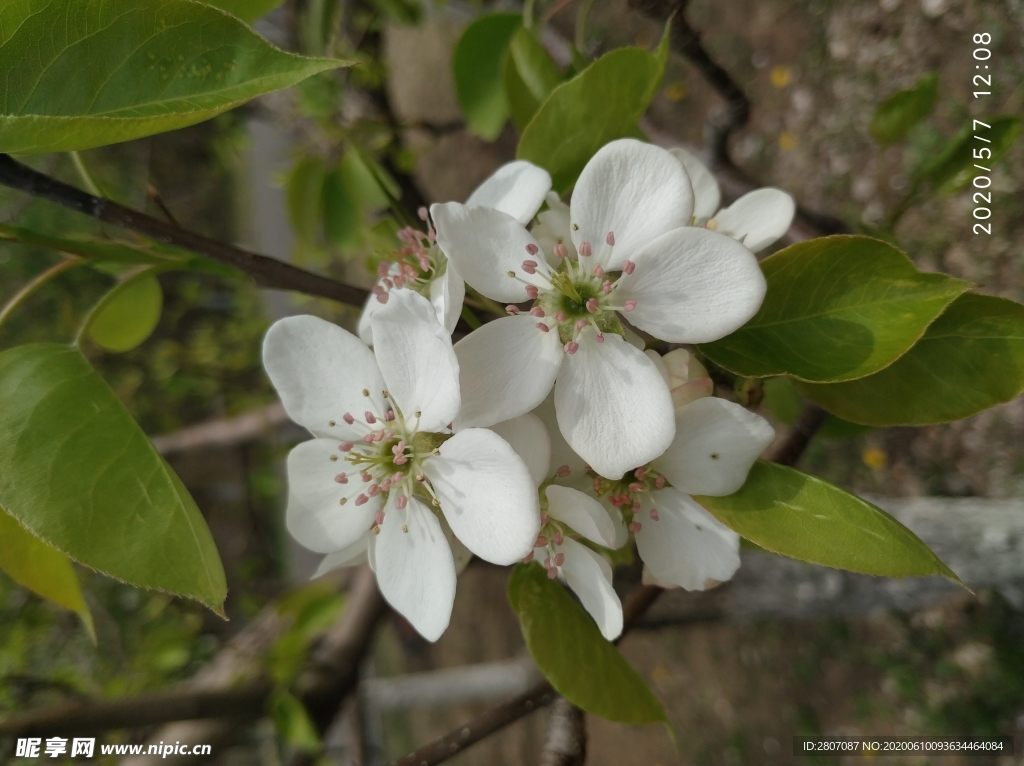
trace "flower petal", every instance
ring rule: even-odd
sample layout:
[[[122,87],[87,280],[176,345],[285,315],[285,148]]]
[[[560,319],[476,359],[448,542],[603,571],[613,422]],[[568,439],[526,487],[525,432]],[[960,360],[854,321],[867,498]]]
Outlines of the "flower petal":
[[[374,314],[372,321],[376,357],[390,396],[401,409],[407,421],[419,414],[416,431],[442,432],[459,412],[461,402],[459,387],[459,367],[448,332],[439,324],[433,307],[428,300],[411,289],[393,290],[387,304]]]
[[[676,490],[690,494],[721,496],[732,494],[742,486],[752,465],[774,438],[774,430],[766,420],[735,403],[719,398],[707,397],[693,401],[679,409],[676,416],[676,436],[668,450],[653,462],[653,467],[665,476]]]
[[[357,506],[354,501],[365,489],[355,470],[353,478],[343,485],[335,481],[335,477],[351,466],[342,460],[332,461],[330,457],[341,457],[337,441],[332,439],[314,439],[298,444],[290,453],[287,461],[288,495],[286,526],[290,534],[305,547],[318,553],[332,553],[347,547],[365,534],[372,524],[375,512],[380,508],[380,497],[369,497],[367,502]]]
[[[751,251],[756,253],[775,242],[785,234],[793,219],[795,212],[795,204],[793,198],[787,193],[775,188],[761,188],[745,194],[728,207],[719,212],[714,217],[716,231],[735,238]]]
[[[627,316],[631,323],[660,339],[671,342],[701,343],[716,340],[736,330],[757,313],[766,291],[766,282],[754,255],[734,239],[701,228],[687,227],[667,233],[634,256],[635,273],[620,277],[616,297],[622,300],[636,300],[636,306]]]
[[[372,327],[371,321],[374,313],[385,305],[379,301],[376,294],[372,293],[368,296],[357,324],[357,335],[367,346],[373,346]],[[383,280],[378,280],[376,286],[384,287]]]
[[[527,466],[537,487],[551,475],[550,459],[551,455],[551,440],[546,427],[536,415],[529,413],[494,425],[489,428],[507,442],[523,460]]]
[[[566,441],[559,428],[554,403],[554,395],[552,391],[537,407],[534,412],[545,426],[549,435],[551,447],[550,471],[546,479],[558,474],[558,484],[578,488],[589,487],[593,482],[587,474],[585,461],[573,451]],[[557,473],[562,468],[562,474]]]
[[[569,587],[575,592],[584,608],[594,619],[606,639],[612,641],[622,633],[623,619],[621,602],[612,585],[612,570],[605,559],[585,546],[571,539],[565,539],[563,547],[565,558],[560,571]]]
[[[658,370],[648,358],[617,335],[606,334],[604,343],[596,344],[592,329],[581,332],[578,352],[569,355],[555,385],[555,407],[559,427],[568,444],[599,474],[609,479],[619,479],[625,472],[645,464],[661,454],[671,444],[675,431],[671,395]]]
[[[547,171],[527,161],[517,160],[501,166],[474,190],[466,202],[466,206],[481,206],[495,209],[514,218],[524,225],[530,222],[536,214],[551,187],[551,178]]]
[[[556,332],[543,332],[535,327],[536,318],[526,313],[489,322],[459,341],[454,348],[459,363],[462,408],[456,420],[456,429],[474,426],[487,426],[525,414],[535,408],[549,393],[560,368],[564,354]]]
[[[407,620],[427,641],[436,641],[448,627],[456,589],[456,570],[452,554],[438,519],[425,505],[415,498],[409,498],[408,507],[400,512],[390,503],[375,543],[376,577],[382,594],[387,602]]]
[[[731,578],[739,566],[739,536],[719,522],[688,496],[670,487],[641,496],[640,530],[634,533],[639,553],[652,577],[678,585],[686,590],[701,590]],[[659,519],[655,521],[649,517],[652,507],[657,509]]]
[[[500,436],[486,429],[471,428],[457,433],[439,447],[440,455],[424,460],[423,469],[441,505],[441,510],[455,534],[475,555],[494,564],[507,565],[522,559],[532,550],[541,526],[538,492],[526,464]]]
[[[559,260],[554,253],[554,249],[557,244],[565,244],[569,257],[576,259],[578,255],[570,233],[570,213],[569,206],[562,202],[557,193],[549,192],[546,198],[548,208],[537,215],[537,224],[530,230],[547,257],[549,264],[556,267]]]
[[[521,280],[545,287],[550,269],[534,237],[513,217],[494,209],[483,207],[470,207],[452,202],[432,205],[431,215],[436,227],[438,245],[466,282],[489,298],[504,302],[520,303],[527,300],[526,284]],[[524,272],[522,265],[525,260],[533,260],[537,265],[537,274],[531,275]],[[533,256],[527,250],[528,246],[538,247]],[[514,272],[520,279],[510,277],[509,272]]]
[[[575,531],[595,543],[614,549],[617,535],[614,521],[602,505],[595,499],[575,489],[556,485],[549,485],[545,491],[548,504],[548,515],[552,518],[567,524]]]
[[[430,282],[430,299],[435,309],[438,320],[445,328],[450,336],[453,333],[461,315],[465,294],[465,284],[452,263],[448,262],[444,274]]]
[[[713,175],[704,164],[696,156],[681,148],[675,147],[667,150],[681,162],[686,170],[692,186],[694,197],[693,219],[696,225],[702,225],[718,211],[721,199],[720,190],[717,182]]]
[[[357,417],[368,409],[383,415],[383,379],[372,351],[352,334],[331,323],[313,316],[296,316],[279,320],[267,332],[263,347],[263,363],[287,413],[292,419],[318,436],[334,437],[339,440],[360,438],[365,430],[346,426],[341,417],[348,411]],[[363,389],[369,391],[369,398],[363,395]]]
[[[364,535],[351,545],[341,550],[328,554],[321,562],[311,579],[315,579],[337,568],[355,566],[368,562],[368,535]]]
[[[473,554],[455,535],[450,526],[442,515],[439,519],[443,531],[452,553],[455,565],[457,575],[461,575],[473,558]]]
[[[572,238],[578,249],[582,242],[590,242],[595,263],[601,263],[607,271],[619,270],[624,262],[662,234],[690,223],[693,209],[693,193],[685,168],[664,149],[632,139],[621,139],[607,144],[595,154],[582,171],[571,199]],[[614,247],[609,246],[606,240],[610,232],[614,234]]]

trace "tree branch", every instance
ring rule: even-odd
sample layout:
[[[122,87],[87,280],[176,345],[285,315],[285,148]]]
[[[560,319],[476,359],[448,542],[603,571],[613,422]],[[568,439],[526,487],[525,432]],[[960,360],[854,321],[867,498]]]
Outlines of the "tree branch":
[[[8,155],[0,153],[0,184],[52,202],[96,219],[202,255],[236,268],[253,278],[256,284],[265,288],[295,291],[360,307],[366,302],[368,291],[299,268],[278,260],[211,239],[131,209],[106,198],[92,195],[48,176],[18,162]]]
[[[232,418],[225,418],[207,421],[183,428],[175,432],[151,437],[154,447],[164,456],[204,448],[230,447],[259,438],[275,427],[291,422],[281,403],[275,403],[261,408],[252,410]]]
[[[583,766],[586,759],[586,729],[584,712],[564,698],[558,698],[552,706],[546,743],[539,766]]]
[[[773,462],[783,465],[790,466],[795,465],[806,449],[813,437],[824,423],[828,415],[827,411],[812,402],[805,401],[799,414],[783,441],[774,449],[769,459]]]

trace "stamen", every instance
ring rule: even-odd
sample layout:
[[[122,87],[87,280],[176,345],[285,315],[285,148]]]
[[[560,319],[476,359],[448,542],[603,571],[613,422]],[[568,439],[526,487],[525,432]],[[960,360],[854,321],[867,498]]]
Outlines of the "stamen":
[[[569,254],[566,246],[562,243],[557,243],[554,247],[553,251],[555,256],[560,259],[567,258]]]
[[[634,471],[634,475],[637,480],[642,481],[646,480],[646,471],[644,467],[639,467]]]
[[[377,419],[372,412],[366,411],[364,414],[364,418],[368,424],[373,424],[377,422]]]
[[[540,306],[535,306],[530,310],[530,314],[536,317],[541,318],[546,317],[546,313]]]
[[[548,539],[545,535],[541,534],[538,536],[534,547],[545,547],[548,543]]]
[[[592,314],[597,313],[599,306],[599,301],[595,298],[589,298],[585,304],[588,312]],[[583,321],[586,323],[584,319],[579,321]]]
[[[594,276],[600,278],[604,276],[604,271],[603,267],[599,264],[594,266],[593,272]]]
[[[554,540],[556,546],[561,546],[564,542],[564,537],[562,532],[558,531],[555,535]],[[560,567],[561,562],[558,561],[556,556],[556,562]]]
[[[606,340],[603,333],[598,333],[595,338],[596,342],[598,343],[602,343]]]
[[[563,312],[560,311],[555,314],[556,321],[562,322],[567,320],[567,315]]]
[[[565,556],[564,557],[564,553],[560,552],[554,557],[554,563],[556,567],[560,567],[563,565]]]
[[[428,209],[424,206],[418,207],[418,216],[422,221],[426,222],[428,219]]]
[[[522,559],[522,563],[527,564],[532,562],[534,558],[534,552],[532,549],[527,556]]]
[[[566,353],[571,355],[576,353],[579,348],[579,344],[574,341],[569,341],[564,345],[564,349]]]
[[[372,481],[373,478],[371,474],[365,471],[361,473],[361,478],[363,482],[368,482]]]
[[[526,244],[526,251],[531,255],[536,255],[538,251],[538,246],[532,243]]]
[[[570,467],[567,465],[562,465],[556,470],[556,475],[563,478],[570,476],[571,471]]]
[[[637,300],[632,299],[625,301],[624,307],[624,311],[629,312],[635,309],[637,304]]]
[[[518,315],[520,312],[519,308],[514,305],[510,304],[505,307],[506,312],[511,315]]]
[[[652,520],[657,521],[660,519],[658,512],[656,508],[652,508],[649,515]]]
[[[353,442],[347,441],[339,444],[338,449],[343,452],[348,452],[353,449],[354,446]]]
[[[558,575],[558,570],[554,567],[549,567],[547,570],[547,575],[549,579],[556,579]]]
[[[622,271],[626,274],[631,276],[634,272],[636,267],[635,263],[627,259],[623,264]]]
[[[589,323],[587,319],[578,319],[574,326],[576,330],[580,330],[586,327]]]
[[[347,474],[344,472],[335,475],[335,481],[340,484],[347,484],[348,482]]]
[[[400,510],[404,510],[407,506],[408,500],[407,496],[401,495],[396,499],[395,504],[396,509]]]
[[[611,246],[615,246],[615,237],[613,232],[608,232],[606,237],[606,241],[607,245]]]
[[[609,280],[605,280],[602,284],[602,289],[605,295],[609,295],[612,289],[612,285]]]
[[[640,522],[634,520],[629,524],[629,528],[631,532],[636,533],[640,531],[642,527]]]
[[[523,260],[522,267],[525,272],[532,275],[537,273],[537,262],[532,260]]]
[[[526,288],[526,292],[530,299],[536,300],[539,295],[539,290],[536,286],[532,285],[528,285]]]
[[[343,420],[350,425],[354,424],[354,417],[347,411],[343,416]]]
[[[331,454],[329,459],[330,459],[331,462],[335,462],[338,460],[338,456],[333,454]]]
[[[543,332],[549,332],[550,329],[548,325],[542,322],[538,322],[535,326]]]
[[[355,501],[355,506],[360,506],[368,502],[369,498],[366,494],[360,494]]]
[[[375,514],[375,523],[378,527],[384,523],[385,515],[383,510],[378,510]]]
[[[367,491],[370,496],[374,497],[382,493],[381,487],[377,484],[371,484]]]
[[[582,242],[578,249],[579,255],[584,257],[588,257],[592,255],[592,248],[590,242]]]

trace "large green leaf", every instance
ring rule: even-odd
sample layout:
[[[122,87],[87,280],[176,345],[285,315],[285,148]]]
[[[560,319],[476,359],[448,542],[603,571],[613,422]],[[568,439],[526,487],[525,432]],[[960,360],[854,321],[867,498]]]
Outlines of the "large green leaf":
[[[847,420],[874,426],[925,425],[959,420],[1014,398],[1024,391],[1024,306],[1009,300],[983,295],[967,294],[960,297],[931,325],[918,343],[904,356],[880,372],[854,381],[832,384],[796,384],[799,390],[817,403]]]
[[[0,12],[0,152],[22,153],[76,150],[125,141],[198,123],[269,91],[288,87],[318,72],[345,65],[342,61],[295,56],[273,47],[236,18],[220,10],[189,0],[4,0]]]
[[[508,106],[502,86],[502,67],[508,44],[523,22],[520,13],[495,13],[478,18],[466,28],[456,46],[453,56],[453,70],[456,95],[470,129],[486,140],[493,140],[499,135],[508,117]]]
[[[159,322],[163,307],[163,294],[159,282],[155,276],[150,275],[132,279],[115,288],[99,307],[89,326],[89,334],[92,340],[105,350],[117,353],[122,353],[137,347],[151,335]]]
[[[248,23],[255,21],[283,3],[285,0],[201,0],[206,4],[219,8],[239,18]]]
[[[668,48],[667,34],[654,54],[631,46],[606,53],[577,76],[555,88],[523,132],[518,149],[518,157],[542,166],[552,174],[554,190],[564,193],[569,190],[590,158],[609,141],[635,135],[638,123],[658,91],[664,72]]]
[[[913,533],[881,509],[821,479],[781,465],[759,461],[753,467],[744,486],[737,493],[724,497],[696,496],[696,500],[718,519],[745,538],[765,549],[804,561],[866,574],[891,577],[941,575],[959,582],[959,578]]]
[[[548,579],[545,570],[536,564],[515,566],[508,588],[510,601],[520,620],[527,647],[535,663],[558,692],[581,709],[610,720],[628,723],[651,723],[667,721],[665,712],[642,678],[626,661],[614,646],[603,637],[594,621],[566,592],[560,584]]]
[[[71,562],[68,557],[50,547],[34,536],[0,507],[0,570],[4,571],[16,582],[51,602],[77,613],[91,636],[96,640],[92,618],[83,596],[80,584]]]
[[[700,346],[702,351],[721,367],[750,378],[784,374],[812,382],[831,382],[857,379],[886,367],[910,349],[933,320],[958,296],[971,288],[971,284],[940,274],[919,272],[902,252],[885,242],[861,236],[840,235],[797,243],[771,256],[760,263],[769,287],[760,311],[743,327],[721,340]]]
[[[130,584],[195,598],[221,614],[226,591],[223,568],[207,525],[186,489],[102,379],[77,349],[61,345],[36,344],[16,347],[0,354],[0,505],[36,536],[76,561]]]
[[[981,125],[975,126],[974,121],[964,127],[936,157],[919,171],[917,180],[926,182],[931,188],[945,192],[955,192],[969,184],[973,178],[988,172],[975,167],[975,163],[990,170],[1007,153],[1020,135],[1024,121],[1021,117],[1005,115],[983,119],[988,128]]]
[[[934,107],[938,96],[938,76],[928,75],[919,79],[912,88],[895,93],[884,100],[875,111],[870,127],[872,137],[878,142],[884,145],[892,144],[904,137],[908,131],[930,114]]]
[[[562,75],[533,30],[520,28],[512,39],[504,64],[504,86],[510,114],[515,125],[522,132],[552,91],[564,80]]]

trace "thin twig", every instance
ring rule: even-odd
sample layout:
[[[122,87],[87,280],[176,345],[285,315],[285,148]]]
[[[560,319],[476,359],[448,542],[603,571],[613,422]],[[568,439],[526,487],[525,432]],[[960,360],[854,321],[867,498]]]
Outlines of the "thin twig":
[[[152,437],[151,441],[156,449],[164,456],[197,449],[230,447],[259,438],[275,428],[289,422],[288,416],[280,402],[269,405],[231,418],[217,419],[196,424],[172,433]]]
[[[828,415],[827,411],[812,402],[805,402],[803,407],[784,440],[777,446],[770,457],[771,461],[782,465],[791,466],[795,465],[806,449],[813,437],[824,423]]]
[[[583,766],[586,759],[586,736],[585,713],[580,709],[564,698],[560,698],[553,703],[550,715],[548,732],[545,746],[539,766]]]
[[[83,262],[81,259],[73,257],[59,262],[42,272],[19,290],[0,310],[0,327],[12,315],[14,311],[42,286],[61,273],[78,265]]]
[[[733,133],[747,124],[750,118],[751,106],[749,98],[728,72],[711,57],[703,46],[699,33],[690,25],[685,15],[689,0],[629,0],[630,6],[650,17],[662,21],[671,21],[670,41],[673,49],[680,53],[697,68],[709,83],[727,101],[724,118],[712,124],[709,141],[712,163],[729,163],[728,142]]]
[[[89,194],[37,171],[16,161],[8,155],[0,154],[0,184],[55,203],[113,225],[139,233],[161,242],[192,251],[236,268],[253,278],[257,285],[267,288],[294,291],[361,307],[369,294],[366,290],[306,271],[278,260],[211,239],[128,208],[109,199]]]

